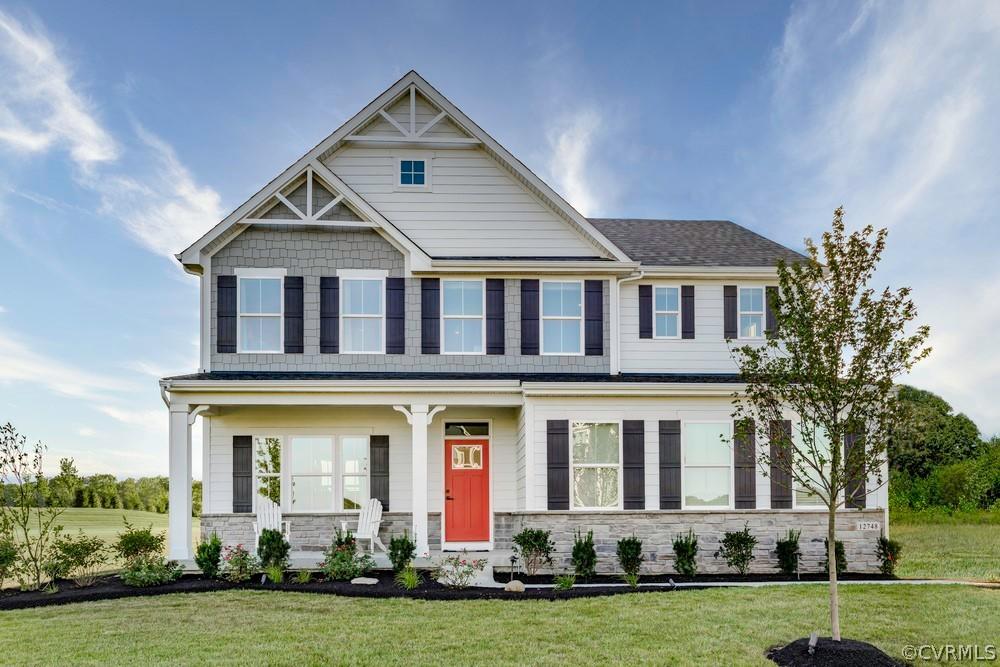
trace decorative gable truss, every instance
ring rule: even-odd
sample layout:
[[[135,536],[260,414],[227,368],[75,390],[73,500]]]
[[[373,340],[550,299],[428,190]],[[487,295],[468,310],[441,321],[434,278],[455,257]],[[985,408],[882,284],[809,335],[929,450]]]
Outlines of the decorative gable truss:
[[[372,223],[363,219],[345,200],[345,196],[308,167],[304,172],[284,186],[274,192],[273,196],[240,222],[244,224],[283,224],[349,227],[375,227]]]
[[[359,129],[346,137],[347,141],[360,144],[424,146],[458,148],[480,145],[481,141],[463,128],[451,115],[420,93],[415,85],[409,85],[404,91],[384,105]]]

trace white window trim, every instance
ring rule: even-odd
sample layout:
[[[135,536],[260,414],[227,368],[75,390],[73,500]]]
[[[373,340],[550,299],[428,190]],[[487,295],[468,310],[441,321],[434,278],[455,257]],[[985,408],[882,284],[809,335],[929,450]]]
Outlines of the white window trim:
[[[361,510],[343,509],[344,486],[343,481],[344,458],[342,448],[342,439],[352,437],[365,438],[369,445],[367,478],[368,498],[371,499],[371,434],[352,431],[335,434],[323,433],[295,433],[287,435],[256,435],[252,437],[278,437],[282,442],[281,471],[281,507],[283,513],[294,515],[313,514],[359,514]],[[333,476],[333,507],[323,510],[292,511],[292,487],[291,454],[292,440],[296,438],[326,438],[332,441],[334,471],[330,473],[299,473],[294,476],[325,477]],[[255,486],[254,491],[254,504],[257,495]],[[256,449],[254,464],[256,468]]]
[[[481,356],[486,354],[486,330],[485,326],[486,316],[486,302],[485,279],[474,279],[452,278],[450,279],[442,279],[439,292],[440,332],[440,354],[445,355],[468,356]],[[444,303],[445,293],[445,286],[446,282],[480,282],[482,299],[481,308],[481,315],[477,316],[455,315],[445,315]],[[478,352],[457,352],[445,350],[445,323],[447,319],[456,320],[468,320],[479,319],[481,326],[481,336],[482,350]]]
[[[660,340],[677,340],[681,339],[681,331],[682,323],[681,319],[682,303],[681,285],[665,284],[663,285],[653,285],[653,338]],[[677,289],[677,311],[672,311],[668,310],[662,311],[657,310],[656,303],[656,291],[660,289]],[[677,317],[677,334],[673,336],[661,336],[656,334],[656,322],[658,314],[675,314]]]
[[[681,509],[693,511],[714,511],[734,509],[735,497],[735,451],[733,445],[733,426],[731,421],[715,419],[705,419],[701,420],[681,420]],[[721,465],[687,465],[686,460],[686,454],[687,444],[685,436],[685,428],[686,424],[716,424],[729,426],[730,438],[729,452],[730,456],[729,465],[729,505],[708,506],[704,505],[688,506],[686,501],[685,486],[686,469],[691,468],[721,468]]]
[[[339,291],[339,329],[340,353],[356,355],[373,354],[385,354],[386,344],[386,279],[389,271],[381,270],[337,269],[336,274],[340,280]],[[373,319],[375,315],[349,315],[345,313],[344,304],[346,293],[344,282],[352,280],[377,280],[381,282],[380,293],[381,312],[378,316],[381,322],[381,349],[377,351],[349,351],[345,350],[344,326],[347,319]]]
[[[569,419],[569,502],[570,510],[582,512],[621,510],[623,506],[623,443],[622,420],[578,419]],[[618,461],[617,465],[611,464],[576,464],[573,455],[573,425],[583,423],[606,424],[618,424],[618,438],[619,442]],[[616,507],[574,507],[575,494],[574,481],[576,468],[611,468],[617,466],[618,474],[618,495]]]
[[[412,154],[400,154],[395,156],[393,161],[394,169],[393,177],[394,191],[399,192],[428,191],[432,191],[432,169],[433,155],[428,153],[414,153]],[[425,169],[424,173],[425,177],[425,181],[423,185],[408,185],[400,183],[401,177],[401,162],[405,160],[410,161],[415,160],[424,162]]]
[[[760,285],[737,285],[737,338],[745,340],[761,340],[765,337],[767,304],[767,291],[766,286]],[[760,289],[762,292],[762,310],[758,311],[742,310],[741,293],[742,289]],[[742,335],[742,327],[741,322],[743,314],[752,315],[761,315],[761,334],[758,336],[746,336]]]
[[[584,356],[585,342],[584,338],[585,334],[584,324],[586,312],[586,306],[583,280],[542,280],[539,287],[540,291],[539,312],[540,356]],[[565,284],[574,283],[580,285],[581,305],[581,312],[579,316],[544,316],[544,287],[546,283],[551,284]],[[578,352],[545,352],[545,345],[544,322],[548,320],[578,321],[580,335],[579,338],[580,348]]]
[[[344,434],[336,436],[335,455],[337,459],[335,463],[339,472],[335,481],[335,500],[336,512],[360,513],[363,509],[365,502],[371,498],[371,436],[367,435]],[[346,458],[343,452],[343,442],[345,438],[365,438],[368,447],[367,462],[364,474],[346,473],[345,468]],[[367,497],[362,504],[362,507],[356,510],[347,509],[343,507],[344,503],[345,487],[344,480],[346,476],[355,477],[362,477],[366,480]]]
[[[288,270],[283,268],[237,268],[234,272],[237,279],[237,293],[236,297],[237,313],[237,354],[284,354],[284,279]],[[279,314],[242,314],[241,309],[241,283],[243,279],[278,279],[280,283],[279,291],[280,309]],[[243,342],[241,332],[241,321],[243,317],[258,318],[279,318],[279,344],[278,349],[253,351],[243,349]]]

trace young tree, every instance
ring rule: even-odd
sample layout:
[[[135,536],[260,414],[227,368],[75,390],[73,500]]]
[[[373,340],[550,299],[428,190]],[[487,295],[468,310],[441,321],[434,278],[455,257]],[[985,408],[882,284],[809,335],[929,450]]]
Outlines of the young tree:
[[[848,235],[845,229],[842,207],[836,210],[831,230],[823,233],[820,248],[807,238],[808,260],[793,264],[777,263],[778,289],[768,294],[768,308],[772,310],[777,330],[763,344],[732,349],[747,389],[734,395],[734,415],[745,437],[751,428],[758,441],[770,441],[776,454],[762,453],[756,459],[767,475],[772,465],[789,476],[794,490],[816,496],[828,510],[828,563],[835,563],[836,513],[859,482],[874,476],[881,485],[888,441],[902,411],[893,382],[931,352],[926,345],[929,327],[912,325],[917,313],[908,288],[875,290],[870,285],[883,252],[888,230],[868,227]],[[841,640],[836,567],[829,567],[831,629],[833,640]],[[798,418],[794,434],[770,426],[785,419],[791,413]]]
[[[72,458],[60,458],[60,472],[50,480],[50,503],[63,507],[73,507],[75,503],[77,494],[82,484],[78,471]]]

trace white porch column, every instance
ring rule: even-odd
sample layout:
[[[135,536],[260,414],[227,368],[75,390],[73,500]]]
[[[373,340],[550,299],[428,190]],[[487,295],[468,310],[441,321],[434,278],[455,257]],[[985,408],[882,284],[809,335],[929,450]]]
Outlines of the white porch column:
[[[411,503],[413,539],[416,543],[417,557],[426,557],[430,555],[427,506],[428,502],[428,462],[427,444],[428,428],[435,414],[445,409],[442,405],[432,409],[426,404],[412,404],[408,410],[402,406],[394,406],[395,409],[403,414],[411,426],[411,476],[412,498]]]
[[[169,409],[169,470],[168,559],[183,561],[193,559],[192,542],[192,472],[191,427],[188,404],[177,404],[171,403]]]

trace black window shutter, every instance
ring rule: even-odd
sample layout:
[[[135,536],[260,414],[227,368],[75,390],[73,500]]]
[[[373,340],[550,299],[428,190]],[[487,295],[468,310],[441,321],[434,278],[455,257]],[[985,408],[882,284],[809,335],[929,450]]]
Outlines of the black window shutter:
[[[645,505],[644,439],[644,420],[624,420],[622,425],[623,465],[623,508],[627,510],[637,510],[644,509]]]
[[[778,291],[777,286],[767,286],[765,290],[766,299],[765,334],[771,336],[777,332],[777,324],[773,306],[777,297]]]
[[[737,302],[737,286],[733,285],[725,285],[723,289],[724,291],[724,338],[728,340],[737,339],[737,334],[738,305]]]
[[[547,420],[547,506],[549,510],[568,510],[570,505],[569,494],[569,458],[570,454],[569,439],[569,425],[567,420]]]
[[[638,285],[639,312],[639,335],[640,339],[651,339],[653,336],[653,294],[652,285]]]
[[[864,509],[866,505],[866,482],[863,473],[859,475],[852,475],[847,484],[846,490],[845,507],[855,509]],[[863,468],[862,462],[865,455],[863,437],[853,434],[847,434],[845,438],[845,448],[844,455],[845,465],[849,471],[853,467]]]
[[[660,420],[659,425],[659,479],[660,509],[681,509],[681,433],[679,420]]]
[[[286,276],[283,281],[284,287],[284,353],[304,353],[303,344],[304,330],[303,276]]]
[[[217,279],[217,302],[216,306],[217,328],[217,353],[235,353],[237,349],[237,277],[233,275],[219,275]]]
[[[521,279],[521,355],[539,355],[539,281]]]
[[[252,511],[253,463],[252,436],[246,435],[233,436],[233,513],[248,513]]]
[[[486,291],[485,297],[486,303],[486,352],[490,355],[505,355],[505,281],[501,279],[487,279],[485,287]]]
[[[604,352],[603,345],[604,341],[603,328],[603,281],[597,280],[586,280],[584,284],[584,300],[585,356],[601,356]]]
[[[320,353],[339,353],[339,277],[320,277]]]
[[[421,354],[440,354],[440,280],[436,278],[421,278]]]
[[[691,285],[681,285],[681,335],[682,339],[695,339],[695,286]]]
[[[405,279],[396,277],[386,278],[386,354],[404,354],[405,350]]]
[[[389,435],[371,435],[370,440],[370,471],[371,497],[380,501],[384,511],[389,511]]]
[[[745,420],[743,426],[738,422],[734,422],[734,465],[735,509],[754,509],[756,505],[756,457],[754,424],[753,420]]]
[[[791,420],[772,421],[770,425],[770,457],[771,461],[770,472],[771,509],[790,509],[792,505],[792,479],[789,469],[791,450]]]

